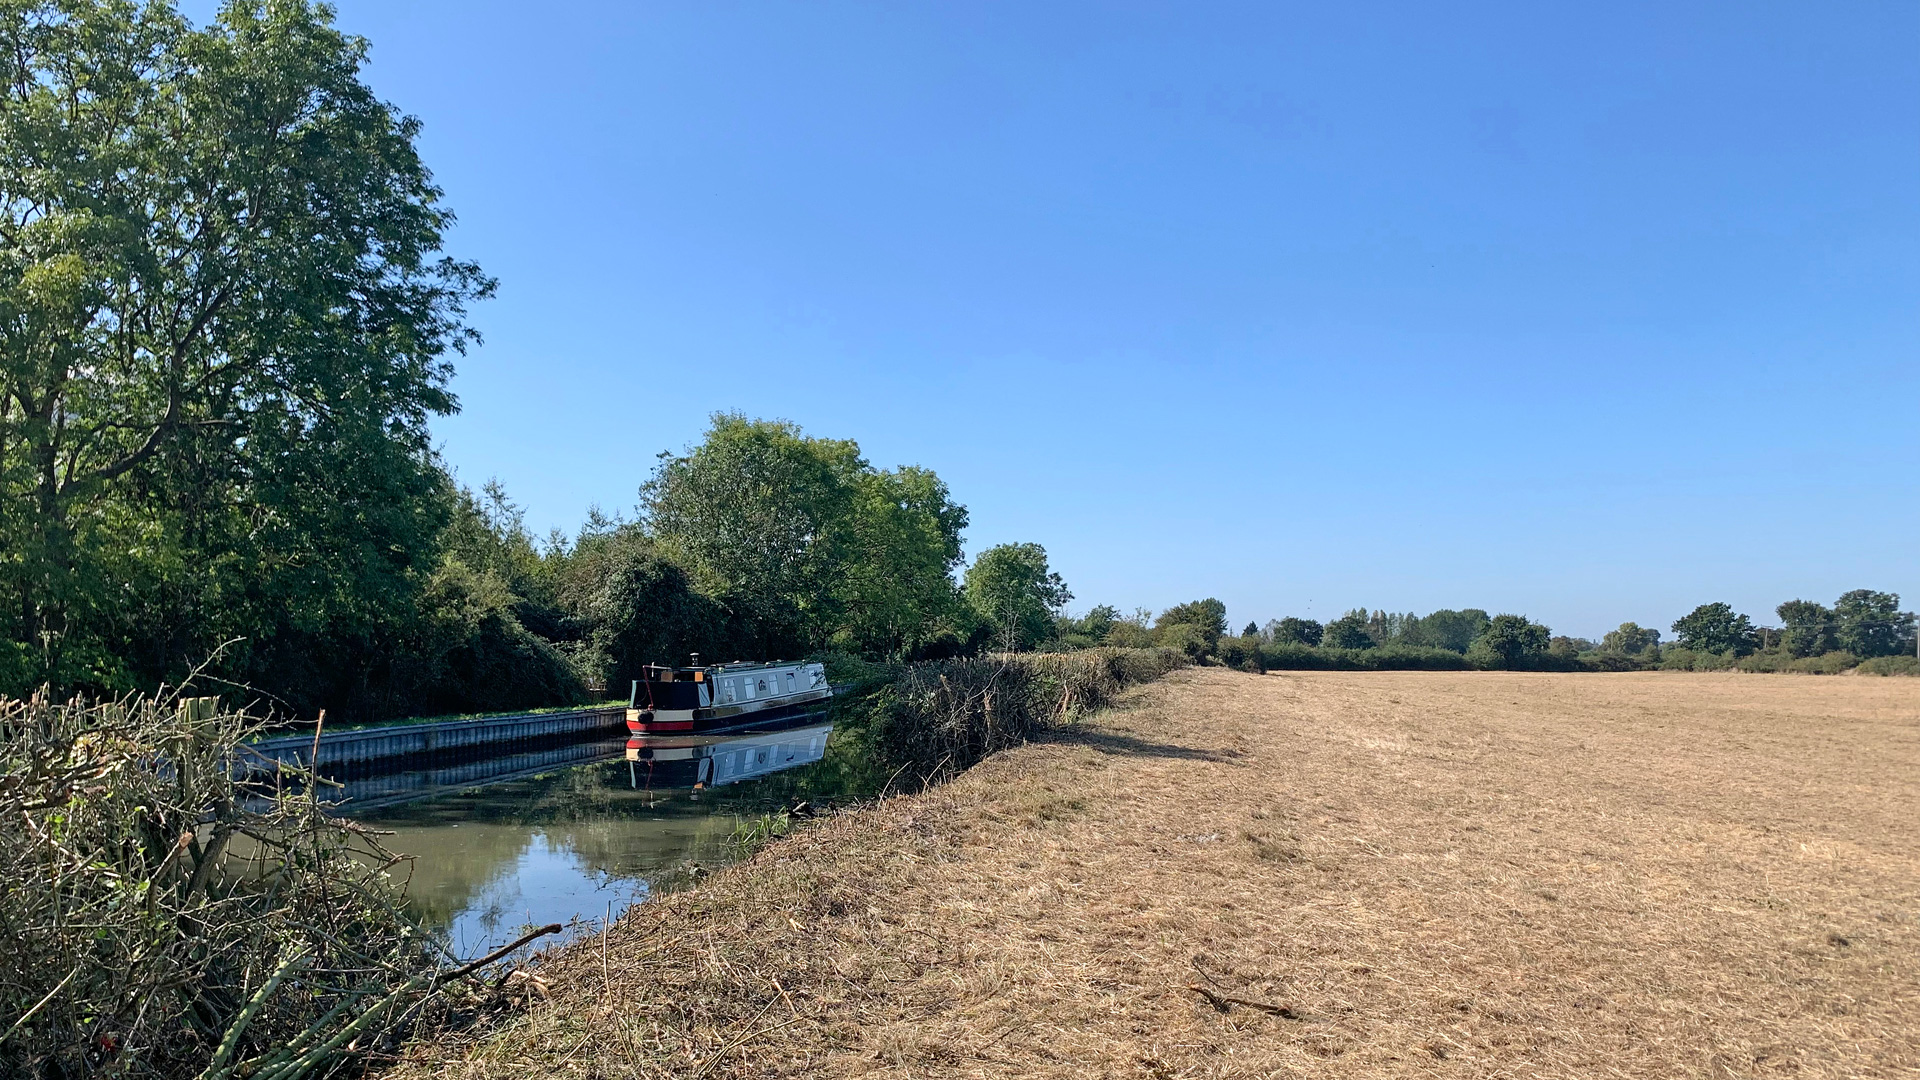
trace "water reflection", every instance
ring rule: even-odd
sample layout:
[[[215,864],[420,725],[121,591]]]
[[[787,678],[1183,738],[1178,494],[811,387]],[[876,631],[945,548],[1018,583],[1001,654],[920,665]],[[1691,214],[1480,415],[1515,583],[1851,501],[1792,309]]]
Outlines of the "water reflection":
[[[483,761],[427,762],[387,775],[348,780],[337,811],[394,834],[384,840],[389,848],[415,857],[391,872],[407,879],[412,905],[425,924],[445,934],[456,953],[472,957],[511,940],[526,926],[583,919],[597,922],[660,888],[727,861],[735,826],[806,790],[805,777],[772,775],[818,763],[827,750],[833,726],[818,723],[774,732],[747,732],[723,737],[593,741]]]
[[[782,730],[723,737],[641,737],[625,743],[632,787],[721,787],[820,761],[824,756],[832,724],[820,723]]]

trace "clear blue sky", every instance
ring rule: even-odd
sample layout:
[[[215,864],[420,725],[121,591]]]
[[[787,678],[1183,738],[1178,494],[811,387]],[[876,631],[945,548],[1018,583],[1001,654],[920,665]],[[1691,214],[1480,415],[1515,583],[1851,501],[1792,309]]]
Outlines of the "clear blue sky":
[[[693,441],[715,409],[794,420],[812,434],[856,438],[874,464],[931,466],[970,509],[969,552],[1011,539],[1043,542],[1084,608],[1221,597],[1234,623],[1347,608],[1472,606],[1529,614],[1562,632],[1594,636],[1627,618],[1660,628],[1704,600],[1724,599],[1768,622],[1778,601],[1874,586],[1920,602],[1920,6],[1910,2],[1565,4],[527,3],[344,0],[340,24],[372,39],[375,89],[424,121],[423,150],[461,220],[451,246],[501,279],[499,297],[475,312],[487,344],[458,368],[462,413],[435,428],[465,482],[500,477],[539,528],[575,529],[589,504],[628,509],[657,452]]]

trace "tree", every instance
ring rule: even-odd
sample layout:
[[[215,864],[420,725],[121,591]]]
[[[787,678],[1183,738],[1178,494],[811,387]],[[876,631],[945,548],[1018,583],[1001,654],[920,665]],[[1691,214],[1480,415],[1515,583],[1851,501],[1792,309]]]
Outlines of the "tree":
[[[1256,638],[1260,636],[1260,629],[1257,623],[1250,620],[1243,630],[1241,636],[1245,638]]]
[[[1534,666],[1548,653],[1552,633],[1546,626],[1532,622],[1522,615],[1503,614],[1492,617],[1487,627],[1469,648],[1468,655],[1475,663],[1483,667],[1511,670],[1519,670]]]
[[[1461,653],[1467,652],[1473,641],[1483,634],[1490,624],[1490,616],[1483,609],[1440,609],[1420,620],[1416,635],[1409,643],[1444,649]]]
[[[1737,614],[1727,603],[1715,602],[1699,606],[1688,615],[1674,622],[1672,627],[1680,646],[1697,651],[1744,654],[1753,651],[1755,637],[1751,620],[1745,614]]]
[[[992,628],[996,646],[1011,651],[1032,649],[1049,638],[1054,630],[1054,617],[1073,597],[1062,578],[1049,567],[1045,549],[1035,542],[998,545],[983,552],[965,572],[964,590],[967,601],[985,624]]]
[[[1863,658],[1910,653],[1914,651],[1915,614],[1898,612],[1899,598],[1897,594],[1860,589],[1844,593],[1834,604],[1835,637],[1840,647]]]
[[[665,455],[642,491],[641,528],[659,544],[661,555],[686,569],[695,589],[724,606],[743,651],[763,657],[790,656],[829,644],[875,655],[910,655],[941,636],[958,637],[964,613],[952,575],[961,560],[960,537],[968,518],[935,473],[921,468],[877,471],[861,456],[856,442],[810,437],[791,422],[750,420],[735,412],[715,415],[703,440],[679,456]]]
[[[641,491],[642,524],[671,560],[685,567],[697,589],[732,610],[756,653],[765,658],[800,653],[839,623],[833,586],[837,570],[855,545],[853,513],[857,476],[868,467],[851,441],[810,438],[790,422],[749,420],[737,412],[715,414],[703,440],[682,456],[665,456]]]
[[[1277,644],[1297,644],[1309,646],[1317,646],[1321,644],[1324,634],[1324,626],[1316,621],[1289,616],[1269,625],[1271,640]]]
[[[1197,628],[1208,650],[1213,649],[1226,631],[1226,609],[1224,603],[1214,598],[1209,598],[1175,605],[1163,611],[1155,621],[1156,634],[1174,626],[1191,626]]]
[[[953,575],[962,560],[961,537],[969,518],[965,507],[952,502],[946,485],[931,471],[914,466],[891,471],[864,471],[858,476],[853,504],[852,542],[832,585],[839,622],[832,635],[835,644],[871,655],[912,656],[943,639],[956,646],[967,636],[961,615],[962,602]]]
[[[205,29],[195,29],[164,3],[9,3],[0,18],[0,368],[0,574],[16,668],[11,679],[118,688],[173,676],[229,635],[255,639],[227,661],[271,674],[272,637],[378,641],[366,655],[384,653],[434,566],[433,539],[447,512],[425,420],[453,410],[447,357],[472,341],[465,306],[493,290],[476,266],[439,257],[442,233],[452,220],[413,145],[419,125],[376,98],[359,78],[366,42],[337,32],[327,9],[295,0],[231,4]]]
[[[1636,622],[1624,622],[1616,629],[1604,635],[1600,647],[1603,651],[1625,655],[1639,655],[1658,646],[1659,634],[1657,630],[1640,627]]]
[[[1781,645],[1790,654],[1797,657],[1807,657],[1825,654],[1838,648],[1837,623],[1834,612],[1823,604],[1797,599],[1782,603],[1775,610],[1782,623]]]
[[[621,695],[647,664],[686,664],[690,653],[702,652],[707,660],[724,662],[739,648],[729,632],[729,615],[717,602],[695,590],[686,572],[665,556],[651,540],[630,530],[612,547],[597,588],[587,600],[587,613],[594,628],[591,644],[609,693]]]
[[[1364,649],[1376,647],[1377,642],[1368,630],[1369,615],[1365,609],[1354,609],[1326,625],[1322,641],[1326,647],[1348,649]]]

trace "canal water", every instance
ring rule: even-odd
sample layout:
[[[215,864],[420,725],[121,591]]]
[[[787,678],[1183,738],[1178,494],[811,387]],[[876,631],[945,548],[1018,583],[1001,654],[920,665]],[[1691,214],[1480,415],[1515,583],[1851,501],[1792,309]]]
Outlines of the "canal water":
[[[626,740],[602,738],[490,758],[415,763],[412,768],[346,780],[335,812],[392,833],[382,841],[390,849],[413,857],[389,871],[404,883],[415,914],[460,956],[479,956],[518,937],[527,927],[559,922],[591,930],[655,891],[675,887],[738,856],[737,828],[797,803],[847,793],[846,768],[828,756],[834,725],[815,721],[781,729],[717,737],[637,740],[631,761]]]

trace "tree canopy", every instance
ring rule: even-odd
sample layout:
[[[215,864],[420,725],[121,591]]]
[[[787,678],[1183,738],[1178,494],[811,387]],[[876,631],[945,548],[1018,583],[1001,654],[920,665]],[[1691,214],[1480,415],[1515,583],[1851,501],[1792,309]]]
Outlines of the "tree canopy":
[[[1671,625],[1681,647],[1713,653],[1743,653],[1751,651],[1755,642],[1754,628],[1749,617],[1735,612],[1730,605],[1723,602],[1715,602],[1701,605]]]
[[[335,674],[336,691],[393,676],[372,669],[422,627],[410,616],[438,565],[434,538],[452,515],[452,490],[432,459],[426,419],[452,410],[448,358],[473,340],[465,309],[494,287],[476,266],[440,254],[451,216],[414,148],[419,124],[378,99],[360,79],[366,44],[333,28],[327,8],[294,0],[228,4],[208,27],[194,29],[167,4],[10,3],[0,13],[0,358],[0,582],[10,597],[0,679],[14,689],[44,681],[114,690],[179,676],[231,638],[220,668],[238,679],[274,682],[288,667]]]
[[[881,654],[906,652],[939,638],[963,637],[953,572],[961,560],[960,537],[968,516],[933,472],[918,468],[876,471],[852,441],[810,437],[789,422],[754,420],[730,413],[716,415],[703,441],[679,456],[665,456],[642,491],[640,526],[668,557],[686,568],[693,585],[727,610],[741,649],[764,656],[794,655],[830,644]]]
[[[990,629],[990,640],[998,647],[1009,649],[1030,649],[1048,639],[1054,630],[1056,614],[1073,598],[1061,576],[1050,569],[1044,547],[1036,543],[1014,543],[995,546],[981,553],[965,573],[964,584],[966,599],[981,622]]]

